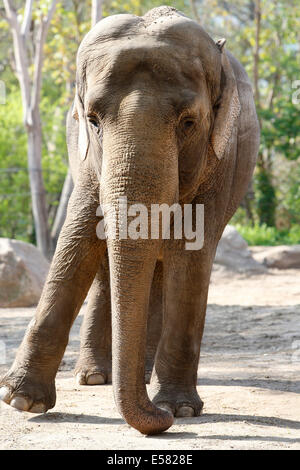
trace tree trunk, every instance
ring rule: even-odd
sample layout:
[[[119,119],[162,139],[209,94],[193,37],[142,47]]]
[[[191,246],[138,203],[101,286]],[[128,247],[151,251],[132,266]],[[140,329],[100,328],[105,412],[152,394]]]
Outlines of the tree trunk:
[[[253,77],[254,81],[254,94],[257,107],[258,105],[259,107],[259,100],[260,98],[258,82],[259,82],[259,64],[260,42],[261,20],[261,2],[260,0],[256,0],[255,9],[255,27],[256,25],[255,37],[254,61]]]
[[[38,31],[35,40],[35,47],[34,58],[30,62],[28,52],[27,43],[30,26],[32,19],[33,0],[26,0],[23,21],[20,22],[18,15],[12,4],[12,0],[4,0],[4,4],[7,20],[12,32],[17,76],[20,85],[22,100],[24,123],[27,132],[28,150],[28,166],[32,203],[32,207],[36,236],[37,246],[46,257],[51,256],[51,241],[46,202],[46,194],[42,172],[42,129],[39,108],[42,79],[43,49],[50,23],[56,6],[57,0],[52,0],[46,16],[42,16],[38,27]],[[33,67],[33,78],[31,78],[30,67]]]
[[[91,19],[92,27],[98,22],[102,19],[102,0],[92,0],[92,6]]]
[[[46,200],[46,193],[43,180],[41,161],[41,145],[42,134],[40,118],[37,108],[32,114],[32,123],[27,124],[28,144],[28,165],[33,215],[36,235],[36,243],[41,252],[48,258],[51,254],[51,241],[48,223],[48,218]]]

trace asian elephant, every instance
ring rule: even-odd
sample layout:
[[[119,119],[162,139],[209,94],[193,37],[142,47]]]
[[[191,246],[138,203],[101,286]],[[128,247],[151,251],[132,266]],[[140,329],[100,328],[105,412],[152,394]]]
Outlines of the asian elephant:
[[[225,39],[214,42],[201,26],[171,7],[159,7],[150,11],[143,17],[127,14],[120,14],[103,19],[82,39],[77,58],[76,96],[67,120],[67,137],[70,162],[75,186],[70,199],[66,219],[36,313],[27,330],[12,367],[0,381],[1,399],[17,409],[37,413],[44,412],[55,406],[55,377],[66,347],[71,326],[92,284],[87,313],[83,326],[80,358],[76,370],[79,383],[104,383],[108,378],[112,354],[112,379],[115,399],[118,409],[128,423],[145,435],[159,433],[171,427],[174,416],[199,416],[203,404],[196,391],[197,372],[211,270],[217,245],[225,226],[236,210],[246,191],[254,169],[259,143],[259,127],[249,78],[241,65],[224,47]],[[99,218],[96,212],[100,203],[114,205],[119,198],[125,196],[130,204],[180,204],[205,205],[204,244],[201,250],[186,250],[184,239],[142,238],[135,239],[118,237],[99,240],[96,231]],[[155,360],[150,385],[151,401],[148,396],[145,383],[145,367],[149,374],[155,354]],[[148,311],[150,316],[148,333],[151,337],[145,366]],[[108,227],[115,222],[111,214],[105,218]],[[160,315],[164,316],[160,335]],[[109,347],[112,329],[112,353]]]

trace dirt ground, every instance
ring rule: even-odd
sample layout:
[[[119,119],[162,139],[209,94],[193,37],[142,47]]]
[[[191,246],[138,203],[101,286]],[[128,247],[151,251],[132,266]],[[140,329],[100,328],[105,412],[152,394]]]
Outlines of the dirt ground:
[[[180,450],[187,449],[300,449],[300,316],[300,270],[279,271],[273,270],[266,274],[248,278],[214,273],[209,298],[209,304],[198,376],[198,391],[205,404],[202,417],[177,419],[172,428],[161,436],[145,437],[127,425],[116,410],[111,386],[76,386],[72,372],[79,349],[79,332],[84,306],[71,332],[69,345],[57,377],[57,403],[54,409],[43,415],[17,412],[3,403],[0,409],[0,449],[107,449],[111,450],[152,449]],[[0,365],[1,375],[11,363],[34,309],[0,309],[0,345],[6,345],[6,364]]]

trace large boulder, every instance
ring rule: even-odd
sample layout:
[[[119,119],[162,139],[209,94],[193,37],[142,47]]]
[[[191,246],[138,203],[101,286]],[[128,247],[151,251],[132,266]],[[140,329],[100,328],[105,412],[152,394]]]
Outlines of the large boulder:
[[[266,267],[254,259],[248,247],[248,244],[233,226],[227,225],[220,240],[218,245],[214,262],[214,270],[227,270],[239,273],[262,273],[266,271]]]
[[[300,245],[292,245],[290,246],[281,246],[265,247],[261,247],[260,251],[254,254],[255,259],[263,264],[269,268],[288,269],[296,269],[300,268]]]
[[[49,267],[49,263],[35,246],[21,241],[5,238],[0,238],[0,307],[26,307],[36,305],[40,297],[42,289]]]

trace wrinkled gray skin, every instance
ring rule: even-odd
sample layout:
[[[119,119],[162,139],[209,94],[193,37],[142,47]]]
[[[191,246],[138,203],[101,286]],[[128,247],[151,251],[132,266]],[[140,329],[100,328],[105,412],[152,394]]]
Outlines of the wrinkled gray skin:
[[[30,324],[12,367],[0,382],[2,399],[15,408],[33,412],[46,411],[55,405],[55,376],[66,347],[70,328],[93,281],[87,315],[84,321],[80,360],[76,366],[79,383],[102,383],[110,378],[110,299],[112,314],[112,376],[115,399],[120,412],[129,424],[145,434],[159,433],[169,428],[175,416],[199,415],[203,405],[196,391],[197,368],[204,323],[210,274],[217,244],[225,226],[236,210],[246,190],[254,168],[259,142],[259,129],[249,79],[239,62],[226,52],[222,42],[216,44],[198,24],[169,7],[159,7],[142,17],[118,15],[104,19],[87,34],[80,47],[77,59],[77,93],[74,107],[68,118],[68,145],[75,186],[69,205],[66,219],[35,318]],[[96,209],[99,203],[113,203],[121,196],[127,196],[129,203],[143,203],[148,207],[152,203],[201,203],[205,205],[205,241],[203,249],[196,251],[185,251],[185,240],[99,240],[96,235]],[[145,385],[145,369],[146,329],[150,301],[149,333],[151,337],[146,369],[150,369],[160,330],[159,317],[163,309],[163,325],[151,379],[151,402],[148,397]]]

